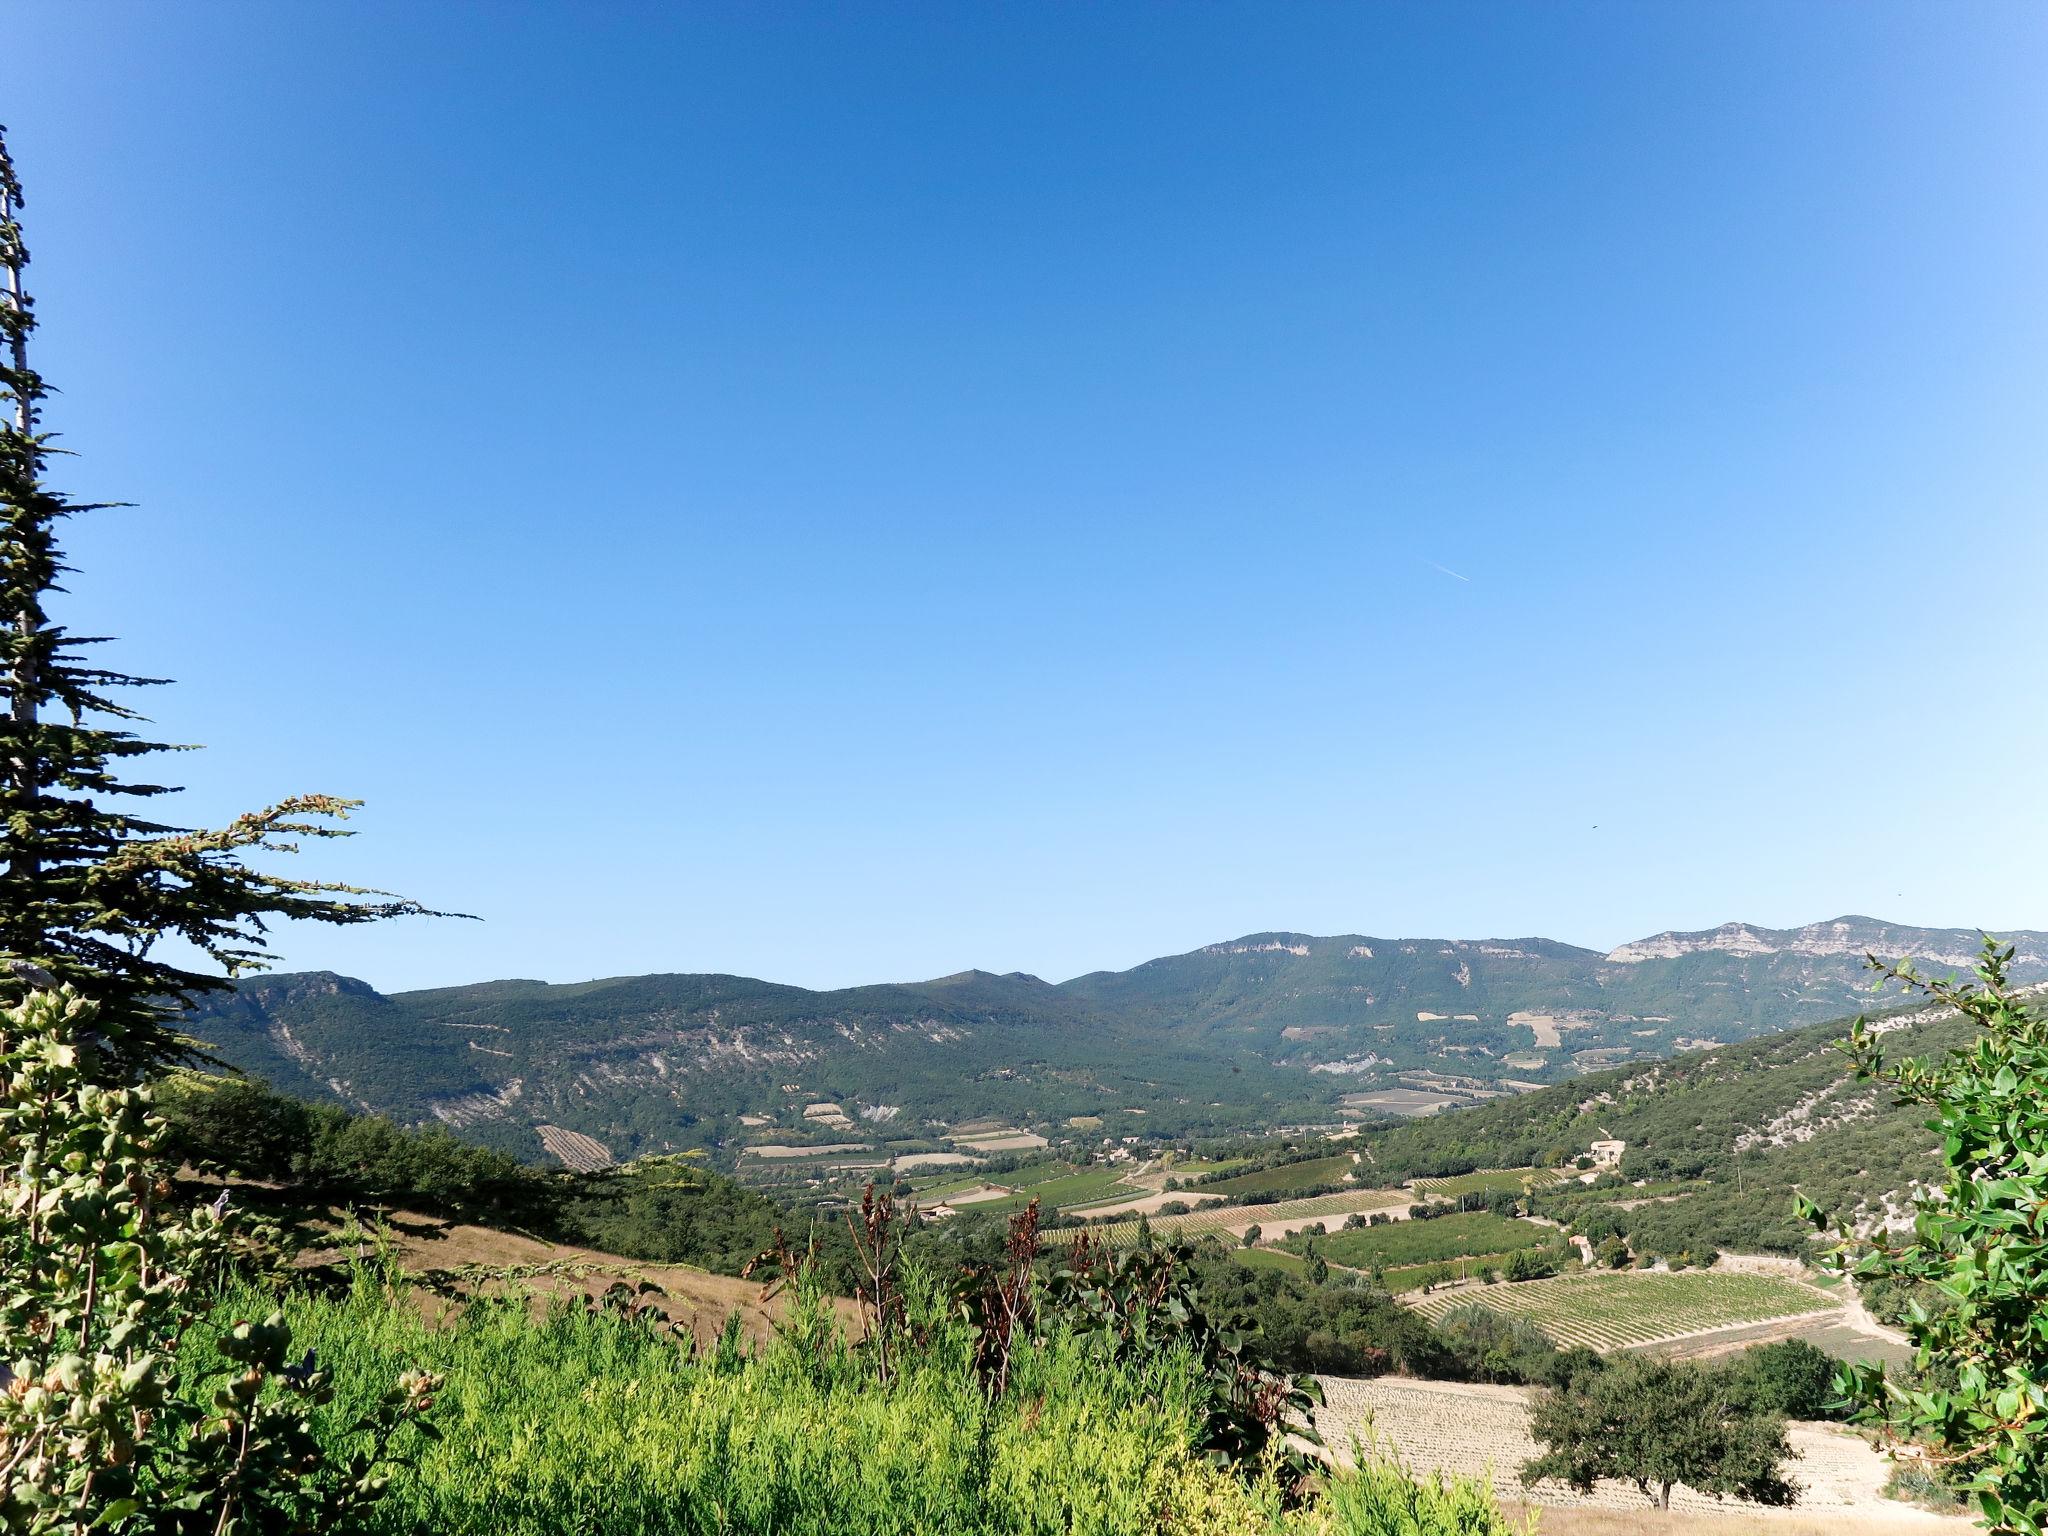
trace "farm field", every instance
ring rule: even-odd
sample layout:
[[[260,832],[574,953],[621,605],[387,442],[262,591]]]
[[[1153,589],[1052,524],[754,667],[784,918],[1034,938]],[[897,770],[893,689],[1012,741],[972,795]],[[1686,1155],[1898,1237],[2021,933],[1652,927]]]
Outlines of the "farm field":
[[[828,1144],[799,1146],[783,1144],[750,1145],[741,1149],[741,1155],[776,1161],[803,1160],[850,1154],[875,1153],[877,1149],[873,1145],[865,1143],[834,1143]]]
[[[1016,1130],[1001,1130],[974,1134],[952,1134],[946,1138],[956,1146],[978,1153],[991,1153],[1036,1150],[1048,1146],[1047,1138],[1032,1132]]]
[[[1364,1091],[1343,1095],[1341,1102],[1343,1107],[1409,1118],[1419,1118],[1431,1115],[1446,1107],[1472,1102],[1471,1098],[1461,1095],[1429,1092],[1411,1088],[1389,1088],[1372,1091]]]
[[[1434,1283],[1441,1279],[1445,1268],[1454,1270],[1458,1279],[1475,1278],[1480,1269],[1490,1266],[1497,1272],[1504,1268],[1510,1254],[1503,1252],[1494,1254],[1478,1254],[1382,1269],[1381,1278],[1389,1293],[1398,1296],[1425,1283]]]
[[[998,1175],[993,1181],[1015,1187],[1016,1193],[1002,1200],[990,1203],[986,1208],[993,1211],[1021,1209],[1034,1199],[1041,1203],[1041,1210],[1093,1202],[1107,1202],[1144,1193],[1122,1182],[1120,1172],[1110,1168],[1092,1168],[1054,1176],[1019,1186],[1010,1178]]]
[[[981,1187],[986,1181],[978,1174],[964,1175],[942,1175],[912,1179],[913,1199],[921,1206],[928,1206]]]
[[[1280,1193],[1343,1181],[1354,1172],[1353,1153],[1345,1152],[1334,1155],[1257,1171],[1198,1186],[1199,1192],[1235,1197],[1254,1194]]]
[[[1831,1311],[1839,1306],[1835,1299],[1802,1282],[1768,1275],[1715,1271],[1655,1272],[1621,1271],[1571,1274],[1534,1281],[1436,1292],[1409,1303],[1433,1321],[1461,1305],[1477,1302],[1492,1310],[1527,1318],[1561,1345],[1584,1344],[1602,1351],[1646,1345],[1717,1329]]]
[[[1165,1170],[1174,1176],[1184,1179],[1203,1177],[1212,1174],[1223,1173],[1243,1166],[1247,1159],[1240,1158],[1217,1160],[1190,1159],[1171,1162]]]
[[[1436,1199],[1454,1199],[1469,1193],[1499,1191],[1520,1194],[1527,1183],[1540,1190],[1567,1177],[1566,1171],[1551,1168],[1487,1169],[1446,1178],[1424,1178],[1411,1181],[1411,1186],[1417,1194]]]
[[[1404,1211],[1410,1200],[1404,1191],[1368,1190],[1346,1192],[1252,1206],[1220,1206],[1177,1215],[1166,1215],[1150,1218],[1153,1234],[1192,1240],[1212,1233],[1234,1237],[1256,1224],[1269,1236],[1280,1236],[1316,1221],[1341,1223],[1344,1217],[1354,1212],[1369,1213],[1375,1210]],[[1134,1241],[1139,1221],[1134,1219],[1092,1227],[1092,1233],[1112,1244]]]
[[[1595,1510],[1645,1518],[1656,1513],[1633,1485],[1603,1481],[1586,1497],[1550,1481],[1525,1490],[1518,1480],[1519,1467],[1539,1451],[1528,1429],[1528,1391],[1521,1388],[1380,1378],[1322,1377],[1327,1404],[1315,1414],[1317,1427],[1341,1459],[1349,1459],[1354,1438],[1390,1453],[1414,1473],[1447,1472],[1489,1479],[1502,1500],[1545,1507],[1544,1531],[1573,1532],[1572,1513]],[[1945,1520],[1883,1497],[1882,1489],[1891,1467],[1882,1454],[1853,1434],[1826,1425],[1794,1423],[1788,1435],[1798,1455],[1786,1472],[1799,1489],[1798,1502],[1788,1509],[1731,1504],[1681,1486],[1673,1490],[1671,1516],[1685,1523],[1700,1518],[1699,1530],[1721,1535],[1779,1528],[1792,1536],[1824,1518],[1838,1531],[1880,1529],[1964,1535],[1974,1528],[1965,1520]],[[1695,1529],[1688,1523],[1655,1527],[1665,1532]]]
[[[1376,1263],[1388,1268],[1462,1258],[1503,1254],[1514,1249],[1539,1247],[1557,1239],[1556,1231],[1515,1218],[1484,1212],[1463,1212],[1422,1221],[1406,1221],[1337,1232],[1316,1240],[1320,1251],[1331,1263],[1368,1270]],[[1291,1245],[1300,1245],[1300,1235],[1288,1240]]]
[[[1061,1160],[1052,1160],[1005,1172],[963,1175],[948,1173],[912,1180],[915,1201],[925,1209],[940,1203],[974,1203],[978,1209],[1001,1213],[1021,1209],[1035,1198],[1045,1207],[1111,1202],[1145,1193],[1126,1183],[1121,1170],[1109,1167],[1084,1167]],[[1003,1192],[993,1195],[979,1194],[991,1187]]]
[[[1198,1190],[1176,1190],[1172,1191],[1142,1191],[1126,1197],[1092,1201],[1084,1204],[1070,1204],[1061,1208],[1067,1215],[1079,1219],[1091,1219],[1119,1214],[1156,1216],[1162,1207],[1176,1203],[1187,1206],[1198,1206],[1208,1203],[1223,1203],[1223,1197],[1207,1195]]]

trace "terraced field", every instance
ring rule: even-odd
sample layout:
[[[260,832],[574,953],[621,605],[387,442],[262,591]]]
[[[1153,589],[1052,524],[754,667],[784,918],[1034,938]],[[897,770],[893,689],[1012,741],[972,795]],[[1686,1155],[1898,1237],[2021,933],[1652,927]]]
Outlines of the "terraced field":
[[[1269,1237],[1278,1237],[1314,1221],[1340,1222],[1351,1213],[1405,1210],[1412,1198],[1403,1190],[1359,1190],[1251,1206],[1220,1206],[1177,1215],[1166,1215],[1149,1218],[1155,1236],[1193,1239],[1212,1234],[1236,1237],[1255,1224]],[[1138,1220],[1131,1220],[1091,1227],[1091,1233],[1112,1244],[1133,1242],[1137,1234]]]
[[[1471,1303],[1529,1319],[1561,1345],[1584,1344],[1601,1351],[1641,1346],[1721,1328],[1835,1311],[1840,1303],[1812,1285],[1768,1275],[1709,1271],[1669,1273],[1626,1271],[1570,1274],[1542,1280],[1440,1291],[1409,1302],[1434,1321],[1455,1308]]]

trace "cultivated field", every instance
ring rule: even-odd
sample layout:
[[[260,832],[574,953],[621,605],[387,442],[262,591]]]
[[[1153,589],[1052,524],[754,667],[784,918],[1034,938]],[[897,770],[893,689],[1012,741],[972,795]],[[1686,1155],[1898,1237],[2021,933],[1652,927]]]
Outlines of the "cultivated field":
[[[1324,1376],[1326,1406],[1316,1414],[1317,1426],[1334,1452],[1348,1461],[1353,1438],[1391,1454],[1415,1473],[1439,1471],[1489,1478],[1500,1498],[1566,1512],[1579,1510],[1646,1511],[1648,1501],[1632,1484],[1603,1482],[1587,1497],[1551,1482],[1526,1490],[1519,1481],[1519,1468],[1539,1451],[1528,1430],[1527,1391],[1519,1388],[1382,1378],[1371,1380]],[[1823,1517],[1844,1522],[1834,1529],[1868,1531],[1867,1520],[1927,1532],[1970,1531],[1970,1523],[1933,1516],[1881,1496],[1889,1468],[1883,1457],[1855,1435],[1823,1424],[1793,1424],[1788,1433],[1798,1456],[1786,1474],[1800,1488],[1799,1502],[1787,1511],[1721,1502],[1681,1486],[1672,1492],[1673,1516],[1722,1515],[1730,1520],[1724,1531],[1754,1526],[1795,1533],[1799,1521]],[[1545,1516],[1542,1529],[1571,1532],[1571,1519]]]
[[[1356,1269],[1370,1269],[1376,1262],[1389,1268],[1463,1258],[1490,1258],[1516,1249],[1541,1247],[1560,1239],[1557,1231],[1530,1222],[1485,1212],[1463,1212],[1422,1221],[1407,1221],[1336,1232],[1315,1241],[1327,1261]]]
[[[1234,1176],[1215,1183],[1198,1186],[1200,1191],[1234,1198],[1250,1194],[1277,1193],[1347,1181],[1353,1173],[1356,1154],[1346,1152]]]
[[[1411,1188],[1419,1195],[1434,1199],[1454,1199],[1465,1194],[1486,1191],[1502,1191],[1519,1195],[1526,1186],[1542,1189],[1569,1176],[1565,1171],[1556,1169],[1519,1168],[1483,1170],[1468,1174],[1442,1178],[1422,1178],[1411,1181]]]
[[[1446,1107],[1471,1102],[1467,1096],[1430,1092],[1409,1088],[1389,1088],[1343,1095],[1341,1102],[1345,1107],[1415,1118],[1431,1115]]]
[[[1411,1198],[1402,1190],[1363,1190],[1250,1206],[1227,1206],[1149,1218],[1155,1236],[1194,1239],[1210,1234],[1236,1238],[1255,1224],[1266,1238],[1278,1238],[1317,1221],[1340,1224],[1347,1215],[1381,1210],[1405,1212]],[[1135,1219],[1088,1228],[1093,1234],[1112,1244],[1134,1241],[1139,1224]]]
[[[1151,1215],[1167,1204],[1178,1202],[1189,1205],[1199,1205],[1222,1202],[1225,1197],[1200,1190],[1178,1190],[1174,1191],[1155,1191],[1129,1197],[1062,1206],[1066,1215],[1081,1218],[1116,1215]]]
[[[1528,1318],[1561,1345],[1585,1344],[1599,1350],[1638,1347],[1727,1327],[1839,1312],[1840,1302],[1814,1286],[1777,1276],[1714,1271],[1656,1272],[1620,1271],[1570,1274],[1542,1280],[1446,1290],[1411,1299],[1410,1304],[1433,1320],[1460,1306],[1476,1302],[1494,1311]]]
[[[974,1134],[954,1134],[946,1138],[955,1144],[979,1153],[988,1153],[1035,1150],[1048,1146],[1047,1138],[1032,1132],[1007,1129],[988,1133]]]
[[[613,1165],[614,1160],[609,1148],[602,1142],[586,1134],[548,1124],[538,1124],[535,1128],[545,1150],[572,1170],[588,1173],[601,1171]]]

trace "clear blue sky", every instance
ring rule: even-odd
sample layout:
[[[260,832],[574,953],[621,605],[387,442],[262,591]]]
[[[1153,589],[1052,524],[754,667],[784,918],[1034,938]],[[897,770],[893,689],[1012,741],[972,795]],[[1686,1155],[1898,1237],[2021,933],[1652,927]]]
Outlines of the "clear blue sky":
[[[1734,918],[1784,925],[1858,910],[1912,922],[2048,927],[2043,597],[2048,564],[2048,11],[2024,4],[751,5],[211,4],[12,5],[4,113],[22,169],[68,489],[139,503],[75,529],[77,622],[120,635],[119,661],[181,680],[149,701],[168,733],[210,748],[178,764],[201,819],[305,788],[364,796],[359,838],[313,865],[488,919],[285,936],[283,960],[397,986],[715,969],[820,985],[1014,967],[1058,978],[1260,929],[1614,941]]]

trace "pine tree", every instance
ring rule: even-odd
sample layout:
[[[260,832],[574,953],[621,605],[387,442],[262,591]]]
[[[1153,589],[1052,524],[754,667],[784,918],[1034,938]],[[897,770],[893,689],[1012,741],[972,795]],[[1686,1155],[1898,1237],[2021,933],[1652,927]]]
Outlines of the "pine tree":
[[[266,962],[268,923],[293,918],[348,925],[427,910],[380,892],[265,873],[243,862],[248,854],[295,852],[300,839],[349,835],[337,824],[357,802],[326,795],[297,795],[217,830],[186,829],[144,818],[136,810],[176,787],[127,776],[134,761],[181,748],[137,734],[143,719],[116,695],[161,681],[96,666],[90,658],[102,638],[77,635],[51,618],[47,604],[68,569],[57,536],[63,519],[114,504],[77,502],[50,487],[45,474],[56,449],[40,418],[48,387],[28,361],[36,317],[22,277],[29,260],[19,219],[23,193],[0,131],[0,515],[0,928],[0,997],[17,997],[32,983],[67,982],[99,1005],[103,1066],[111,1073],[135,1072],[189,1053],[173,1022],[192,998]],[[166,941],[183,941],[191,963],[213,962],[219,973],[191,969],[157,952]]]

